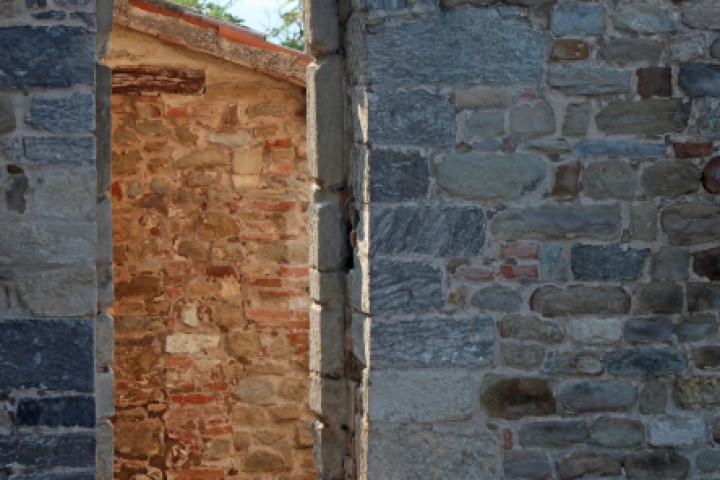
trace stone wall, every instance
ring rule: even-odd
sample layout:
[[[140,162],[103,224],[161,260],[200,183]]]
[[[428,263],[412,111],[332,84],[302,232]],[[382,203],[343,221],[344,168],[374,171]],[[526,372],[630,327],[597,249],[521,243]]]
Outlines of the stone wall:
[[[109,73],[95,62],[104,53],[111,24],[112,2],[77,1],[5,0],[0,1],[0,210],[0,416],[0,478],[18,480],[30,478],[79,479],[112,478],[112,427],[106,419],[112,415],[112,374],[108,366],[112,353],[112,319],[102,310],[112,302],[109,244],[110,226],[108,187],[110,158],[105,133],[109,128]]]
[[[310,95],[318,126],[339,114],[347,121],[327,138],[321,129],[310,135],[313,171],[320,186],[349,184],[354,259],[349,277],[352,324],[345,327],[347,353],[340,369],[354,393],[332,397],[332,376],[324,376],[314,389],[323,400],[317,411],[347,422],[352,439],[318,464],[325,478],[538,478],[622,477],[633,478],[716,478],[719,474],[720,339],[718,335],[720,218],[717,147],[720,131],[720,7],[713,1],[589,2],[543,0],[368,0],[341,1],[306,0],[309,43],[318,60],[310,69],[310,91],[344,90],[345,113]],[[342,253],[342,216],[329,213],[337,197],[316,197],[314,204],[322,226],[314,234],[319,246],[335,241]],[[321,339],[336,335],[326,328]]]
[[[116,26],[108,62],[114,69],[113,122],[113,251],[115,271],[116,375],[116,479],[218,480],[235,478],[286,479],[316,478],[312,457],[311,413],[307,405],[308,335],[309,322],[307,212],[309,189],[305,144],[305,90],[287,81],[273,79],[238,65],[162,41],[142,33]]]

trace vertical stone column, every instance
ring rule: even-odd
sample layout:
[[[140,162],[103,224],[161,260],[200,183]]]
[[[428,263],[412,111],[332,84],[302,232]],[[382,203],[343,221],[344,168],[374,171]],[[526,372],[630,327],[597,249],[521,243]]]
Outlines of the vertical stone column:
[[[112,377],[106,373],[112,353],[112,326],[107,317],[96,313],[113,300],[105,288],[109,281],[109,221],[102,191],[106,182],[99,181],[100,161],[109,162],[109,156],[94,134],[110,141],[98,119],[109,120],[106,92],[96,92],[96,59],[103,46],[97,39],[109,33],[108,2],[80,2],[0,1],[0,141],[0,188],[4,192],[0,209],[0,366],[0,477],[18,479],[31,475],[89,480],[96,478],[96,449],[111,453],[106,441],[97,442],[97,432],[106,432],[104,419],[112,414]],[[112,478],[111,455],[109,465],[98,478]]]

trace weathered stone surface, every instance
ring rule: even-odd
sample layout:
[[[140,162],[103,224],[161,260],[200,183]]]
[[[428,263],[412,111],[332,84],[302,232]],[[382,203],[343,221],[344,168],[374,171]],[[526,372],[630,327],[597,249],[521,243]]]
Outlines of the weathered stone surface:
[[[605,314],[609,315],[627,313],[630,308],[630,297],[621,287],[589,286],[581,286],[577,285],[562,289],[552,286],[542,287],[535,291],[531,299],[531,309],[549,317],[587,315],[600,315]]]
[[[627,410],[634,403],[637,397],[635,388],[630,382],[620,381],[581,381],[566,384],[557,398],[566,410],[577,413],[592,412],[620,411]]]
[[[673,143],[673,150],[677,158],[690,158],[706,156],[712,154],[713,142],[680,142],[678,143]]]
[[[598,199],[614,198],[625,199],[630,199],[635,197],[638,184],[638,173],[625,161],[604,161],[589,165],[582,174],[582,188],[584,193],[591,198]]]
[[[397,430],[375,431],[371,429],[368,456],[368,478],[389,478],[401,480],[424,479],[440,480],[446,478],[498,478],[502,474],[497,471],[497,441],[496,436],[485,432],[467,433],[432,431],[415,431],[402,428]]]
[[[462,370],[416,370],[396,371],[387,370],[371,372],[368,399],[369,404],[368,416],[371,421],[385,420],[390,421],[416,421],[420,422],[458,420],[470,417],[475,393],[467,373]]]
[[[164,429],[162,421],[158,418],[149,418],[138,421],[136,419],[120,417],[115,423],[116,441],[116,452],[125,455],[143,458],[161,453],[164,441]]]
[[[668,317],[657,317],[653,318],[636,318],[626,321],[624,326],[623,333],[626,340],[634,344],[640,343],[661,342],[670,342],[672,336],[673,330],[672,320]]]
[[[708,408],[720,405],[720,377],[692,377],[685,379],[681,377],[677,377],[674,384],[673,398],[677,406],[684,409],[692,409],[697,407],[704,408]]]
[[[74,93],[63,97],[43,95],[34,96],[29,113],[25,116],[25,122],[36,128],[53,132],[71,132],[76,133],[93,131],[95,126],[95,103],[93,95]]]
[[[511,338],[519,340],[529,340],[552,344],[561,342],[565,335],[565,331],[563,327],[552,321],[546,321],[531,317],[517,316],[506,316],[501,321],[498,326],[499,333],[502,338]]]
[[[642,175],[641,182],[644,192],[650,196],[659,196],[673,198],[685,194],[693,193],[697,191],[700,185],[701,173],[696,167],[689,163],[685,162],[666,161],[657,163],[645,169]]]
[[[692,354],[693,360],[697,368],[703,369],[708,368],[716,368],[720,366],[720,347],[713,345],[708,345],[694,349],[693,348]]]
[[[481,86],[473,86],[465,88],[458,88],[455,93],[455,103],[458,108],[499,108],[509,106],[511,99],[511,91],[501,88]]]
[[[693,270],[698,276],[707,278],[712,281],[716,281],[720,280],[720,247],[716,247],[711,249],[693,253]]]
[[[527,154],[519,154],[503,155],[468,153],[466,154],[451,154],[443,157],[437,167],[437,181],[440,186],[451,195],[469,199],[493,201],[514,200],[534,191],[545,177],[546,173],[546,166],[544,160],[539,156]]]
[[[503,342],[501,346],[501,355],[503,364],[512,368],[527,369],[534,369],[542,364],[545,356],[545,349],[539,345]]]
[[[545,363],[543,366],[543,371],[556,375],[599,375],[603,373],[604,369],[604,365],[601,356],[594,352],[581,352],[577,353],[571,352],[549,352]]]
[[[648,67],[639,69],[635,72],[638,78],[638,85],[637,89],[638,93],[641,97],[648,98],[656,96],[661,97],[670,97],[672,94],[672,70],[668,67]]]
[[[658,418],[651,422],[648,429],[649,437],[649,443],[654,446],[679,447],[688,447],[704,443],[706,435],[706,427],[702,418],[694,416],[665,416]]]
[[[601,446],[614,448],[639,446],[644,443],[645,437],[645,427],[640,421],[621,418],[607,417],[601,417],[592,426],[590,436],[590,441]]]
[[[372,327],[371,345],[373,369],[414,368],[438,368],[473,367],[490,364],[493,358],[494,344],[494,322],[489,318],[457,319],[443,318],[441,319],[385,322],[374,321]]]
[[[705,135],[715,137],[720,133],[720,99],[710,98],[705,101],[704,109],[702,107],[698,125],[698,133]]]
[[[562,206],[547,205],[547,206],[521,208],[510,208],[499,213],[490,222],[490,229],[496,236],[503,237],[550,239],[564,240],[574,238],[581,238],[609,240],[617,237],[620,229],[620,214],[618,206],[586,206],[582,205]]]
[[[571,250],[571,267],[575,278],[579,280],[611,281],[625,281],[638,279],[642,273],[646,260],[650,253],[650,249],[623,249],[620,244],[613,244],[601,246],[575,244]]]
[[[716,472],[720,471],[720,452],[716,450],[707,450],[699,453],[696,460],[698,469],[702,472]]]
[[[690,467],[690,463],[688,459],[680,455],[667,451],[656,451],[652,452],[643,452],[630,454],[624,457],[622,463],[628,478],[633,479],[680,480],[685,479]]]
[[[580,162],[574,162],[566,164],[559,165],[555,172],[555,178],[550,195],[559,198],[573,198],[578,194],[579,186]]]
[[[687,304],[689,312],[695,312],[707,310],[715,310],[720,308],[720,285],[705,283],[688,283],[686,287],[687,291]]]
[[[14,105],[8,99],[4,99],[0,101],[0,134],[9,133],[15,130],[16,126],[16,121],[14,109]]]
[[[600,4],[570,3],[564,3],[553,7],[551,14],[551,29],[554,34],[559,37],[570,35],[582,36],[589,35],[602,35],[605,31],[605,6]]]
[[[510,133],[518,135],[545,135],[555,133],[555,116],[551,105],[546,101],[540,101],[530,104],[521,104],[510,110]]]
[[[720,157],[713,157],[705,166],[702,173],[702,183],[705,190],[712,194],[716,194],[720,193]]]
[[[708,315],[695,315],[676,325],[675,332],[679,342],[689,342],[702,340],[714,336],[718,331],[718,326],[715,314]]]
[[[439,270],[425,263],[414,263],[385,260],[377,260],[371,263],[369,290],[370,289],[371,312],[376,313],[394,313],[435,309],[443,306],[443,300],[441,287],[442,281],[442,275]]]
[[[575,453],[560,460],[557,466],[558,474],[561,480],[569,480],[581,478],[586,478],[586,475],[592,477],[597,476],[601,477],[612,476],[619,476],[621,473],[621,461],[609,454],[583,453]]]
[[[172,354],[194,354],[201,353],[209,349],[217,348],[220,339],[219,335],[193,334],[176,333],[169,335],[166,339],[166,352]]]
[[[599,54],[600,58],[620,64],[625,64],[639,62],[655,63],[659,60],[663,50],[662,44],[658,41],[639,39],[618,38],[616,39],[609,39],[602,47]]]
[[[720,97],[720,65],[701,63],[693,63],[681,65],[678,79],[679,85],[688,97],[692,97],[711,96]]]
[[[613,375],[624,376],[658,376],[681,372],[686,367],[687,361],[682,353],[670,348],[665,348],[645,347],[647,348],[629,349],[621,349],[608,352],[605,357],[605,361],[608,372]]]
[[[96,444],[94,433],[81,433],[43,434],[25,434],[0,437],[0,464],[7,465],[13,465],[17,467],[31,467],[35,469],[52,469],[65,467],[70,468],[87,468],[94,465]],[[67,477],[61,480],[71,480]],[[38,478],[35,474],[31,478]]]
[[[50,397],[37,399],[33,398],[22,399],[18,402],[16,414],[16,421],[19,426],[73,427],[93,428],[95,424],[95,402],[93,397],[87,396],[75,396],[73,397]]]
[[[581,95],[596,95],[614,93],[626,93],[629,89],[632,72],[604,67],[586,67],[553,65],[549,67],[547,78],[548,84],[568,94]]]
[[[455,118],[453,105],[447,97],[430,93],[424,90],[397,91],[387,90],[380,90],[369,95],[367,140],[381,144],[453,144],[455,139]]]
[[[524,447],[566,447],[585,442],[589,434],[589,430],[585,421],[544,421],[524,424],[520,429],[519,436],[520,444]]]
[[[658,381],[650,381],[645,383],[640,393],[639,400],[639,408],[641,413],[645,414],[664,413],[667,401],[667,393],[665,385]]]
[[[597,345],[607,345],[615,343],[619,341],[622,335],[622,325],[620,319],[596,319],[590,318],[588,319],[572,319],[570,325],[570,330],[572,338],[576,341],[581,343]]]
[[[599,129],[605,133],[613,135],[620,134],[626,135],[631,134],[650,136],[674,132],[682,132],[687,126],[690,114],[690,104],[683,103],[682,99],[648,99],[637,102],[613,101],[596,115],[596,123]]]
[[[34,316],[47,318],[68,317],[88,317],[94,315],[97,309],[97,275],[95,269],[90,266],[86,266],[82,268],[65,268],[46,271],[34,271],[21,276],[17,281],[17,292],[21,301],[30,311]]]
[[[517,16],[501,14],[497,9],[472,8],[448,10],[423,22],[406,22],[380,27],[378,32],[367,36],[369,82],[374,84],[451,82],[458,83],[510,84],[535,81],[539,78],[544,55],[544,40],[541,32],[533,30],[525,20]]]
[[[574,147],[575,152],[580,156],[585,157],[603,156],[614,157],[649,158],[664,157],[666,152],[666,147],[662,144],[640,143],[636,142],[624,141],[590,140],[584,140],[577,143]]]
[[[672,32],[677,30],[679,26],[677,21],[672,18],[667,10],[658,6],[646,3],[620,5],[614,11],[612,18],[613,24],[617,30],[634,33],[648,34],[659,33]]]
[[[588,43],[582,40],[568,39],[563,39],[554,42],[551,50],[550,59],[555,61],[572,60],[583,60],[588,58],[590,53],[590,47]]]
[[[81,27],[59,27],[25,27],[5,28],[0,31],[0,50],[8,53],[0,61],[0,88],[56,87],[61,88],[81,84],[93,84],[95,69],[95,34]],[[16,48],[21,44],[24,48]]]
[[[695,34],[691,34],[689,35],[677,35],[673,37],[673,41],[670,45],[670,52],[671,58],[680,62],[686,62],[692,59],[704,56],[706,45],[705,37],[703,35]]]
[[[689,27],[706,30],[720,30],[720,6],[712,0],[683,3],[682,8],[682,22]]]
[[[720,59],[720,38],[719,38],[712,42],[710,46],[709,52],[711,57],[716,59]]]
[[[0,338],[0,366],[0,383],[7,388],[36,388],[60,391],[74,390],[82,392],[92,392],[94,383],[94,363],[92,347],[94,334],[92,320],[5,320],[0,322],[3,334]]]
[[[490,138],[498,136],[502,136],[505,132],[505,120],[504,111],[500,110],[482,110],[467,112],[465,119],[465,131],[464,135],[466,139],[486,138]]]
[[[499,285],[495,285],[479,290],[473,294],[470,301],[473,306],[483,311],[499,311],[508,313],[518,311],[522,300],[519,294],[513,290],[507,287]]]
[[[485,241],[485,222],[483,210],[473,207],[401,207],[390,208],[371,208],[370,213],[371,230],[370,235],[371,253],[377,255],[412,254],[433,255],[443,257],[453,256],[458,257],[476,256],[481,252]]]
[[[96,148],[95,137],[81,136],[75,137],[28,137],[24,138],[25,158],[30,161],[42,164],[90,164],[95,160]]]
[[[566,140],[562,138],[530,138],[524,143],[524,147],[529,150],[542,153],[548,156],[551,160],[556,161],[565,156],[569,155],[572,150],[570,143]]]
[[[229,165],[230,160],[225,152],[217,149],[210,148],[208,149],[195,151],[185,156],[180,158],[174,162],[174,166],[179,169],[194,168],[209,168]]]
[[[661,212],[661,221],[662,227],[672,245],[687,246],[711,242],[720,239],[720,208],[712,205],[698,205],[686,204],[667,207]]]
[[[657,206],[652,202],[640,202],[632,205],[630,211],[630,228],[631,238],[635,240],[650,241],[656,240],[657,232],[657,215],[658,217]]]
[[[503,467],[505,478],[510,479],[535,480],[549,480],[553,478],[551,468],[544,453],[540,452],[526,451],[511,451],[505,451]]]
[[[547,380],[539,378],[525,377],[512,378],[493,375],[486,375],[481,391],[481,403],[490,416],[512,420],[528,416],[540,416],[555,415],[556,402]]]
[[[569,277],[569,257],[565,254],[565,250],[562,246],[556,245],[545,246],[542,251],[540,267],[540,278],[546,281],[566,281]]]
[[[568,136],[583,136],[587,134],[590,117],[592,110],[592,105],[589,103],[581,103],[579,104],[570,104],[567,106],[564,120],[562,128],[562,134]]]

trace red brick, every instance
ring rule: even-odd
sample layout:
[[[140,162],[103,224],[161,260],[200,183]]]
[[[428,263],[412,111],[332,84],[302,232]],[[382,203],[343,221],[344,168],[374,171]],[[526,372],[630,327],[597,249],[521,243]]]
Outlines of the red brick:
[[[253,320],[278,319],[283,320],[287,320],[291,319],[291,312],[286,310],[266,309],[246,309],[246,318]]]
[[[536,265],[502,265],[500,268],[500,274],[504,277],[508,279],[523,278],[533,279],[537,279],[539,275],[538,269]]]
[[[455,272],[455,277],[460,279],[476,281],[488,281],[494,279],[494,270],[489,267],[478,267],[464,266],[464,265],[457,268]]]
[[[534,242],[511,242],[501,246],[500,253],[500,258],[505,259],[511,258],[520,259],[539,259],[540,253],[540,247],[538,243]]]
[[[253,204],[254,207],[259,210],[273,212],[287,212],[292,210],[296,205],[296,201],[254,201]]]
[[[282,266],[281,269],[281,275],[285,276],[294,277],[307,277],[309,274],[309,267],[296,267]]]
[[[702,143],[674,143],[673,146],[674,151],[677,158],[689,158],[706,156],[712,153],[713,146],[713,142],[706,142]]]
[[[218,397],[214,396],[206,395],[198,393],[192,394],[185,394],[171,395],[170,398],[171,402],[178,404],[190,404],[199,405],[206,404],[218,401]]]
[[[206,276],[218,278],[223,277],[236,276],[236,273],[233,267],[227,266],[210,266],[206,268]]]
[[[188,107],[168,107],[166,111],[166,115],[169,117],[173,118],[182,117],[188,116],[190,113],[187,108]]]

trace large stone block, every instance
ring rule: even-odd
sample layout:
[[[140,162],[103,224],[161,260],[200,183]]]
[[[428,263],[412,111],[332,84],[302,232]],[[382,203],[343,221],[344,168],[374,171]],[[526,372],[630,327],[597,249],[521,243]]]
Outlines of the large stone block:
[[[690,114],[690,103],[683,103],[682,99],[648,99],[637,102],[613,101],[596,115],[596,123],[599,129],[607,134],[616,135],[628,135],[632,134],[650,136],[682,132],[687,127]]]
[[[639,39],[618,38],[616,39],[608,39],[600,50],[599,57],[603,59],[623,65],[638,62],[643,62],[652,64],[658,61],[663,51],[663,46],[659,41]]]
[[[77,320],[5,320],[0,322],[3,333],[0,339],[0,384],[7,388],[36,388],[46,390],[92,392],[94,388],[93,320]]]
[[[370,266],[370,281],[369,289],[371,312],[375,314],[387,313],[388,314],[437,309],[443,305],[442,286],[442,275],[440,270],[424,262],[402,262],[390,260],[374,260]]]
[[[489,287],[481,289],[473,294],[470,300],[472,305],[481,311],[497,311],[507,313],[517,312],[520,308],[522,301],[520,294],[514,290],[503,285],[493,285]]]
[[[610,318],[585,318],[581,319],[572,319],[570,322],[570,330],[572,338],[576,341],[581,343],[595,345],[607,345],[616,343],[622,338],[622,325],[620,319]]]
[[[621,31],[633,33],[648,34],[674,32],[679,28],[679,24],[670,14],[667,9],[647,3],[619,5],[615,10],[612,17],[613,24],[616,29]]]
[[[628,478],[663,480],[678,480],[686,478],[688,472],[690,468],[690,461],[686,458],[671,451],[662,451],[641,452],[629,454],[624,457],[622,463]]]
[[[309,212],[310,251],[309,262],[312,267],[321,270],[338,270],[344,267],[348,254],[348,234],[343,212],[342,202],[338,194],[326,194],[320,191],[316,191]]]
[[[659,162],[645,169],[642,174],[641,183],[644,191],[648,196],[673,198],[682,195],[696,192],[700,188],[702,175],[701,171],[693,165],[686,162],[667,161],[665,162]]]
[[[375,27],[376,31],[367,36],[368,60],[368,75],[371,84],[386,84],[433,83],[437,82],[499,84],[532,83],[540,77],[544,55],[545,45],[543,34],[534,30],[523,18],[495,9],[472,8],[447,10],[423,21],[389,22],[385,25]]]
[[[574,245],[571,251],[571,268],[576,279],[586,281],[590,280],[601,281],[625,281],[638,279],[642,271],[651,249],[623,249],[618,243],[604,246],[592,245]]]
[[[616,206],[594,206],[578,205],[566,206],[544,205],[546,206],[519,208],[510,208],[499,213],[489,222],[492,233],[497,236],[507,238],[552,239],[564,240],[575,238],[582,238],[604,240],[612,240],[619,236],[620,228],[620,209]]]
[[[637,296],[636,309],[637,313],[664,314],[673,314],[682,312],[683,302],[683,294],[681,286],[677,284],[668,282],[655,282],[644,284],[638,284],[636,295]]]
[[[636,390],[632,383],[623,381],[579,381],[565,385],[558,398],[562,405],[569,411],[578,413],[593,412],[623,411],[629,409],[634,403],[637,398]]]
[[[97,312],[97,291],[96,272],[92,264],[86,264],[81,267],[59,269],[44,271],[36,271],[22,275],[17,281],[17,291],[22,302],[36,317],[69,317],[92,316]]]
[[[376,320],[372,322],[370,351],[373,369],[435,368],[449,368],[460,367],[471,368],[491,364],[493,360],[495,330],[493,321],[489,318],[457,319],[442,318],[385,322]]]
[[[550,317],[584,315],[611,315],[629,313],[631,300],[627,293],[621,287],[601,286],[584,286],[578,285],[562,289],[553,286],[541,287],[533,294],[530,302],[532,310]]]
[[[683,372],[687,364],[687,360],[681,352],[668,348],[646,347],[647,348],[629,349],[621,349],[608,352],[605,357],[608,373],[620,376],[633,376],[637,377],[646,376],[658,376]]]
[[[707,96],[720,97],[720,65],[700,63],[685,64],[681,66],[678,79],[679,85],[690,98],[696,97]]]
[[[344,343],[344,310],[339,308],[315,304],[310,307],[310,336],[309,340],[310,354],[310,367],[312,371],[327,375],[340,375],[343,371],[345,360]]]
[[[720,30],[720,6],[713,0],[700,1],[683,3],[682,8],[682,22],[687,25],[693,28],[705,30]]]
[[[471,416],[476,393],[469,376],[465,370],[422,370],[389,371],[371,371],[368,393],[368,421],[412,421],[419,422],[446,421],[466,419]]]
[[[82,168],[56,167],[52,169],[45,167],[33,180],[33,192],[29,204],[29,209],[32,213],[62,217],[66,219],[87,217],[93,213],[97,205],[96,182],[96,173],[94,169]]]
[[[553,474],[545,453],[541,452],[524,450],[523,451],[513,450],[509,450],[504,453],[503,467],[505,478],[511,480],[522,479],[545,480],[549,480],[553,478]]]
[[[480,399],[482,405],[491,417],[513,420],[528,416],[547,416],[556,414],[556,401],[548,380],[540,378],[528,377],[510,377],[491,375],[487,375],[484,380],[481,391]]]
[[[604,365],[600,356],[595,352],[589,351],[581,352],[550,352],[543,366],[543,371],[553,375],[601,375],[604,371]]]
[[[27,434],[12,436],[0,436],[0,464],[40,469],[71,468],[93,468],[95,461],[95,433],[64,433],[55,435],[45,434]],[[83,478],[80,473],[77,478]],[[38,478],[36,475],[31,478]]]
[[[26,123],[36,128],[53,132],[64,132],[81,133],[94,131],[95,125],[95,97],[89,94],[73,93],[69,95],[59,97],[55,95],[37,95],[33,97],[30,110],[25,119]]]
[[[589,35],[600,35],[604,34],[606,25],[606,17],[605,6],[601,4],[566,3],[553,7],[551,15],[551,30],[555,35],[560,37],[570,35],[582,36]]]
[[[372,255],[417,254],[444,257],[469,257],[476,256],[482,251],[485,241],[485,224],[484,211],[475,207],[400,206],[385,208],[370,208],[370,250]]]
[[[43,164],[91,164],[95,161],[96,147],[95,137],[89,136],[79,136],[77,137],[27,137],[24,139],[25,159],[31,162]]]
[[[686,288],[687,290],[687,306],[689,311],[691,312],[706,311],[704,310],[712,311],[717,310],[720,306],[720,285],[709,283],[688,283]]]
[[[340,21],[339,17],[338,4],[335,0],[305,0],[303,9],[305,32],[305,38],[311,54],[315,56],[323,56],[337,51],[340,47],[340,34],[339,27]]]
[[[69,397],[25,398],[17,402],[16,421],[18,426],[70,427],[94,428],[95,424],[95,399],[90,396],[75,396]]]
[[[625,160],[610,160],[594,163],[586,167],[582,176],[582,190],[584,194],[593,199],[606,199],[610,198],[623,199],[636,199],[639,181],[637,171]]]
[[[34,87],[62,88],[80,84],[90,85],[94,82],[95,64],[95,34],[81,27],[63,27],[17,27],[0,29],[0,50],[6,53],[0,60],[0,89],[16,89]]]
[[[430,183],[429,162],[423,153],[415,151],[409,151],[403,152],[394,150],[378,149],[371,149],[368,154],[369,169],[368,186],[369,199],[372,203],[419,200],[427,195]]]
[[[661,212],[661,221],[662,227],[672,245],[687,246],[711,242],[720,239],[720,208],[714,205],[686,204],[667,207]]]
[[[416,479],[439,480],[450,478],[461,479],[475,478],[482,479],[501,478],[496,466],[499,456],[497,435],[487,432],[472,432],[462,433],[431,430],[416,430],[406,427],[391,430],[371,429],[369,433],[368,468],[368,478],[381,479],[412,480]]]
[[[546,165],[544,160],[539,156],[527,154],[516,154],[504,155],[468,153],[466,154],[451,154],[443,157],[436,168],[437,181],[440,187],[451,195],[467,199],[487,201],[502,201],[515,200],[536,190],[546,175]]]
[[[548,84],[568,94],[579,95],[596,95],[614,93],[625,93],[629,91],[632,74],[628,71],[604,67],[584,67],[557,65],[551,65],[548,70],[547,79]]]
[[[663,342],[670,343],[673,331],[673,327],[672,320],[668,317],[655,317],[653,318],[636,318],[626,321],[624,326],[623,333],[626,340],[633,344],[640,343]]]
[[[589,434],[589,430],[585,421],[549,421],[529,423],[523,425],[520,429],[519,439],[520,443],[523,447],[566,447],[582,443],[586,441]]]
[[[591,442],[602,446],[614,448],[629,447],[635,447],[643,444],[645,440],[645,428],[641,421],[622,418],[606,417],[601,417],[592,425],[590,437]]]
[[[706,426],[702,417],[685,415],[683,416],[666,416],[657,418],[650,424],[648,429],[649,437],[649,442],[652,446],[661,447],[689,447],[699,445],[706,442]]]
[[[511,338],[519,340],[532,340],[550,344],[559,343],[563,340],[565,333],[564,327],[554,322],[541,320],[532,317],[514,316],[507,316],[502,319],[498,326],[499,333],[502,338]]]
[[[673,398],[677,406],[684,409],[704,408],[717,407],[720,403],[720,377],[711,377],[707,376],[703,377],[698,376],[685,379],[680,377],[676,378],[673,393]]]

